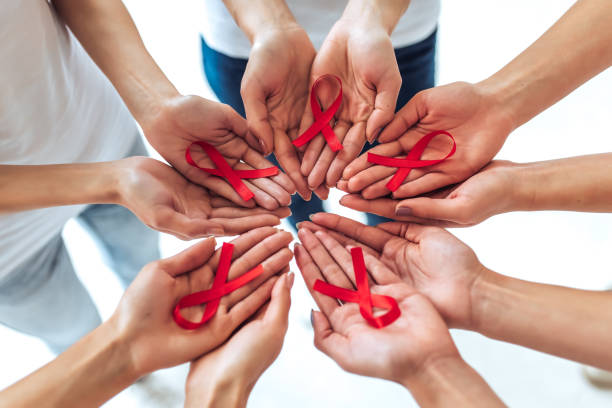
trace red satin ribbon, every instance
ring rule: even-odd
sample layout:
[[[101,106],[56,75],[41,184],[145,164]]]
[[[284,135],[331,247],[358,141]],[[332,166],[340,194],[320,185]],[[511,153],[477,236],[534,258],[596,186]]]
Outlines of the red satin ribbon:
[[[293,144],[298,147],[302,146],[308,142],[321,132],[327,143],[334,152],[341,150],[343,147],[333,131],[329,124],[340,107],[342,100],[342,82],[340,78],[334,75],[323,75],[316,80],[311,88],[310,101],[311,108],[315,121],[303,134],[293,141]],[[323,112],[316,96],[316,91],[322,81],[329,78],[333,78],[339,83],[340,87],[339,94],[328,109]]]
[[[234,245],[230,243],[224,243],[222,249],[218,266],[213,284],[210,289],[194,293],[186,296],[181,299],[176,306],[173,312],[173,317],[175,322],[184,329],[192,330],[200,327],[213,317],[217,310],[222,297],[234,291],[248,283],[263,273],[263,267],[261,264],[237,278],[230,281],[226,282],[231,262]],[[181,315],[180,310],[184,308],[198,305],[206,303],[204,314],[199,322],[194,322],[186,319]]]
[[[259,178],[269,177],[278,174],[278,167],[271,167],[262,169],[248,170],[234,170],[231,167],[220,153],[211,145],[202,141],[195,141],[186,149],[185,157],[188,164],[208,173],[215,176],[226,178],[243,200],[247,201],[254,197],[253,193],[240,179]],[[199,145],[213,162],[216,167],[215,169],[205,168],[200,168],[191,156],[190,150],[193,145]]]
[[[314,285],[313,289],[325,295],[339,299],[346,302],[358,303],[360,308],[360,312],[364,319],[372,326],[378,328],[382,328],[393,323],[400,316],[401,312],[396,300],[389,296],[375,294],[371,294],[368,283],[367,274],[362,249],[358,247],[353,247],[351,252],[357,287],[357,291],[350,290],[329,284],[321,280],[317,280]],[[377,317],[373,315],[373,307],[376,307],[388,310],[385,314]]]
[[[456,144],[452,135],[445,131],[439,130],[430,133],[421,138],[414,146],[405,159],[392,158],[369,153],[367,158],[368,162],[383,165],[389,167],[397,167],[398,170],[386,186],[391,191],[396,191],[401,185],[407,177],[412,169],[438,164],[452,156],[456,150]],[[442,159],[430,160],[419,160],[422,154],[432,139],[439,135],[446,135],[452,140],[453,144],[451,151]]]

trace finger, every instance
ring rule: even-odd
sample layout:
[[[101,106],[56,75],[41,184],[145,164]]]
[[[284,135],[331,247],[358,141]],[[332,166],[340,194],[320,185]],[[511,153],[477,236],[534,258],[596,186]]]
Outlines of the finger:
[[[305,228],[311,230],[314,234],[317,231],[323,231],[329,235],[343,246],[352,246],[361,247],[365,252],[369,252],[374,256],[380,256],[381,254],[369,246],[352,238],[350,238],[336,231],[327,228],[309,221],[305,221],[297,224],[297,228]]]
[[[388,74],[383,77],[376,85],[377,92],[374,105],[374,110],[368,119],[366,129],[367,140],[371,143],[374,141],[380,132],[387,124],[393,120],[397,100],[402,83],[402,79],[398,68],[387,70]]]
[[[368,168],[355,175],[348,180],[348,191],[351,193],[356,193],[361,192],[362,196],[369,199],[379,197],[372,196],[371,192],[368,196],[365,196],[366,190],[372,190],[371,187],[376,186],[382,181],[383,183],[384,193],[382,196],[390,194],[390,192],[386,186],[387,181],[398,170],[395,168],[377,165]]]
[[[336,187],[336,188],[346,193],[350,193],[348,185],[348,181],[343,179],[341,179],[337,182]]]
[[[248,130],[248,126],[246,120],[239,114],[230,106],[222,103],[222,107],[224,115],[224,121],[225,127],[233,133],[240,137],[244,139],[246,137]]]
[[[251,293],[239,302],[235,304],[229,309],[228,316],[226,323],[230,329],[230,333],[234,331],[237,327],[254,314],[269,300],[274,286],[279,277],[273,276],[257,288]],[[210,337],[210,332],[203,331]],[[221,314],[218,312],[215,317]]]
[[[343,178],[349,180],[356,176],[368,168],[373,166],[372,163],[368,162],[368,153],[372,153],[384,156],[391,157],[399,156],[405,153],[401,144],[397,141],[391,141],[393,142],[383,143],[378,145],[370,149],[354,160],[347,165],[343,173]]]
[[[327,233],[323,231],[316,231],[315,235],[323,245],[335,261],[338,264],[355,287],[357,286],[352,257],[347,249]],[[372,286],[373,282],[368,275],[369,282]]]
[[[401,237],[418,244],[422,238],[423,234],[435,227],[427,226],[411,223],[390,222],[379,224],[379,228],[393,235]]]
[[[332,187],[336,185],[344,170],[354,159],[358,157],[364,146],[366,141],[365,128],[365,122],[358,122],[349,129],[342,143],[343,149],[336,154],[331,164],[327,173],[326,180],[327,186]]]
[[[289,253],[289,260],[292,258],[290,252],[287,248],[289,244],[293,239],[292,234],[286,231],[278,231],[270,235],[248,247],[244,248],[244,245],[240,245],[236,244],[234,252],[233,261],[227,278],[232,279],[243,274],[261,264],[278,253],[285,248]],[[285,265],[278,266],[276,263],[271,263],[270,268],[276,272]],[[231,242],[238,242],[240,237]],[[238,254],[241,249],[242,253]]]
[[[206,219],[189,217],[169,207],[161,206],[154,207],[154,219],[151,225],[152,228],[175,232],[190,239],[213,235],[223,235],[224,231],[222,226],[216,223]]]
[[[246,186],[253,194],[253,200],[260,206],[268,210],[273,210],[279,208],[279,204],[277,200],[270,194],[256,186],[251,181],[243,180],[243,182]]]
[[[380,143],[386,143],[395,140],[404,134],[409,129],[419,122],[421,117],[424,117],[426,113],[422,100],[425,91],[421,91],[408,101],[395,115],[393,119],[383,130],[378,138]]]
[[[268,109],[266,102],[267,96],[264,92],[263,88],[259,86],[251,81],[246,81],[242,83],[241,91],[241,95],[244,102],[245,111],[249,130],[259,141],[260,150],[264,155],[271,154],[273,147],[273,130],[270,124]]]
[[[320,270],[306,249],[300,245],[296,243],[294,250],[296,261],[307,287],[310,293],[317,305],[326,315],[330,315],[339,305],[336,300],[313,290],[313,286],[317,280],[324,280]]]
[[[159,260],[158,264],[162,270],[172,276],[178,276],[182,274],[193,270],[205,264],[214,253],[216,242],[214,238],[209,238],[199,242],[192,246],[171,257]]]
[[[329,195],[329,188],[326,186],[322,184],[320,186],[315,189],[314,190],[315,195],[321,199],[323,201],[327,200],[327,199]]]
[[[268,178],[263,178],[260,180],[267,180],[272,182],[281,188],[283,193],[287,193],[289,195],[296,193],[296,187],[295,185],[289,176],[282,172],[280,172],[276,175]],[[245,163],[249,164],[254,168],[259,169],[273,167],[272,163],[255,151],[250,149],[244,157]]]
[[[299,156],[288,135],[279,131],[275,131],[275,149],[274,153],[277,160],[283,169],[292,179],[296,187],[297,191],[304,200],[309,201],[311,197],[311,191],[308,186],[306,178],[301,172],[301,166]]]
[[[262,274],[238,289],[223,298],[221,302],[230,306],[236,303],[248,295],[264,282],[272,276],[280,274],[289,264],[293,257],[293,253],[286,246],[264,260],[248,268],[242,268],[242,266],[237,266],[233,272],[238,276],[242,275],[256,266],[260,264],[263,268]],[[232,271],[230,268],[230,274]]]
[[[401,278],[394,273],[383,263],[377,258],[369,254],[364,254],[364,260],[368,271],[370,275],[376,283],[378,285],[385,285],[402,282]]]
[[[338,232],[370,247],[381,253],[385,244],[391,237],[389,234],[375,227],[368,226],[348,218],[329,213],[319,213],[311,215],[311,220],[317,224]]]
[[[393,193],[393,197],[398,198],[412,197],[442,188],[449,185],[462,181],[450,175],[438,172],[431,172],[433,173],[428,173],[421,177],[403,184]]]
[[[218,177],[213,176],[209,176],[197,182],[212,192],[240,206],[250,208],[255,207],[256,203],[252,199],[247,201],[243,200],[233,187],[226,181]]]
[[[318,157],[314,166],[308,175],[308,183],[311,189],[316,188],[324,182],[330,166],[335,157],[337,156],[337,152],[332,151],[326,143]],[[351,128],[349,122],[338,120],[333,128],[333,132],[341,143],[344,143],[344,140],[350,128]],[[307,149],[303,163],[305,163],[306,159]],[[304,167],[301,167],[304,175],[304,171]]]
[[[310,255],[314,260],[318,268],[325,279],[328,283],[347,289],[354,289],[353,283],[345,273],[343,269],[339,266],[319,240],[312,232],[306,229],[302,229],[298,231],[298,236],[301,242]]]
[[[287,217],[291,214],[291,210],[287,207],[281,207],[271,211],[258,207],[249,209],[236,206],[235,204],[228,202],[230,206],[220,201],[213,200],[213,207],[210,212],[210,218],[240,218],[261,215],[272,215],[281,218]],[[219,204],[223,204],[219,207],[215,206]]]
[[[399,201],[395,209],[396,214],[406,215],[410,215],[422,218],[456,222],[459,223],[467,223],[475,217],[465,201],[460,198],[443,198],[439,199],[424,197],[415,198]]]
[[[331,358],[340,366],[344,368],[349,366],[351,361],[349,342],[347,338],[341,334],[333,330],[329,320],[329,315],[318,311],[312,311],[312,315],[311,315],[314,333],[314,343],[316,348]]]
[[[263,320],[271,323],[276,331],[283,334],[286,332],[288,325],[288,317],[291,304],[291,290],[295,276],[296,275],[292,274],[283,274],[275,284],[273,289],[270,303],[264,315]]]
[[[257,215],[238,218],[214,218],[210,220],[223,226],[224,231],[224,235],[230,236],[234,235],[238,235],[256,228],[267,226],[276,226],[280,224],[280,219],[273,215],[263,214],[261,215]]]

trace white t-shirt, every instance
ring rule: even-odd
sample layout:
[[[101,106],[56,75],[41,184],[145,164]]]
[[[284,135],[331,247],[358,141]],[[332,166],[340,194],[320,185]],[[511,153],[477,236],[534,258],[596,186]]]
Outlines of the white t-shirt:
[[[75,38],[58,18],[51,5],[45,0],[12,0],[3,2],[0,13],[0,164],[30,165],[102,161],[117,159],[126,156],[135,140],[138,131],[134,121],[112,85],[89,57]],[[0,279],[39,250],[53,237],[60,232],[66,221],[83,210],[85,206],[64,206],[0,215]]]
[[[206,20],[201,32],[209,46],[217,51],[229,56],[237,58],[247,58],[251,47],[247,38],[237,25],[221,0],[205,0]],[[348,0],[286,0],[287,4],[298,22],[308,33],[313,44],[316,49],[320,48],[326,36],[336,21],[340,18]],[[398,48],[414,44],[428,37],[436,29],[440,8],[440,0],[412,0],[407,10],[399,21],[392,35],[392,41],[394,48]]]

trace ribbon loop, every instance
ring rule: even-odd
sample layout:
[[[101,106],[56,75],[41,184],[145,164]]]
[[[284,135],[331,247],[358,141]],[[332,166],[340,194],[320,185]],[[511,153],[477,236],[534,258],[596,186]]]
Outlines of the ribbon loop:
[[[263,266],[259,265],[255,268],[247,272],[239,277],[227,282],[226,281],[230,268],[234,245],[230,243],[223,243],[219,262],[212,287],[210,289],[190,294],[180,299],[173,312],[174,321],[183,329],[192,330],[199,328],[214,316],[219,306],[221,298],[245,285],[263,273]],[[203,316],[199,322],[194,322],[187,319],[181,315],[180,310],[187,307],[195,306],[201,304],[206,304]]]
[[[317,280],[314,285],[313,289],[325,295],[339,299],[346,302],[358,303],[362,317],[372,326],[376,328],[382,328],[394,322],[401,314],[397,301],[393,297],[375,294],[371,294],[369,287],[363,253],[361,247],[353,247],[351,253],[357,287],[357,291],[347,289],[332,285],[321,280]],[[373,311],[373,307],[389,310],[388,312],[380,316],[374,316]]]
[[[241,180],[246,179],[270,177],[278,174],[278,168],[274,166],[269,168],[250,170],[236,170],[232,169],[225,159],[213,146],[206,142],[202,141],[195,141],[186,149],[185,157],[188,164],[214,176],[226,178],[230,184],[243,200],[247,201],[254,197],[253,193]],[[213,169],[199,167],[192,157],[190,150],[193,145],[199,145],[217,167]]]
[[[329,124],[340,107],[343,95],[342,90],[342,82],[340,78],[334,75],[323,75],[316,80],[311,88],[310,101],[311,110],[313,114],[315,121],[305,132],[293,141],[293,145],[299,147],[304,145],[320,133],[322,133],[327,143],[334,152],[344,149],[342,145],[333,131]],[[316,96],[316,92],[322,81],[329,78],[333,78],[339,83],[340,87],[339,93],[331,105],[327,110],[323,111]]]
[[[454,138],[448,131],[438,130],[430,133],[422,137],[413,147],[404,159],[386,157],[372,153],[368,153],[367,160],[368,162],[389,167],[397,167],[398,170],[386,186],[392,192],[396,191],[406,179],[413,168],[419,168],[434,165],[444,161],[453,155],[456,151],[456,143]],[[440,159],[430,160],[419,160],[422,154],[432,139],[439,135],[446,135],[451,139],[453,144],[450,152],[444,157]]]

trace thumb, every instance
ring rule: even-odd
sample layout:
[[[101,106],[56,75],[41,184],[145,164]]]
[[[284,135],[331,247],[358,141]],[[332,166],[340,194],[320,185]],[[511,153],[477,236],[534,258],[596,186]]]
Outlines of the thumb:
[[[148,225],[153,228],[162,232],[169,233],[181,239],[186,240],[209,236],[220,236],[224,235],[224,229],[220,224],[201,218],[192,218],[180,213],[173,209],[168,207],[155,207],[155,214],[152,222]]]
[[[378,139],[380,143],[386,143],[397,139],[405,133],[409,129],[418,123],[419,119],[424,116],[423,97],[425,91],[421,91],[408,101],[395,115],[392,121],[385,128],[381,133],[379,139]]]
[[[273,130],[269,122],[269,118],[268,109],[266,103],[266,95],[261,86],[256,86],[252,83],[247,87],[242,87],[241,93],[244,103],[249,132],[257,138],[260,146],[259,150],[265,155],[271,154],[274,146],[274,135]]]
[[[314,332],[314,341],[315,347],[334,360],[339,365],[343,368],[347,368],[347,366],[350,362],[350,356],[348,353],[348,340],[342,335],[336,332],[334,332],[328,319],[322,312],[313,310],[311,313],[311,320]]]
[[[270,303],[265,313],[264,320],[274,323],[275,326],[283,328],[285,332],[288,324],[288,316],[291,304],[291,297],[290,292],[294,281],[295,275],[292,273],[282,275],[273,286]]]
[[[445,198],[441,199],[434,199],[426,197],[418,197],[401,201],[396,205],[395,212],[396,216],[414,216],[422,218],[438,220],[458,222],[465,217],[467,209],[462,200]]]
[[[369,143],[373,142],[384,127],[393,120],[395,111],[396,104],[402,81],[398,70],[388,75],[379,82],[376,86],[377,93],[375,99],[374,110],[367,121],[366,128],[366,137]]]

